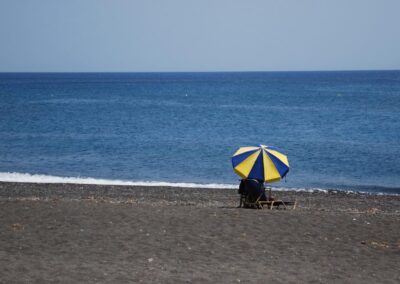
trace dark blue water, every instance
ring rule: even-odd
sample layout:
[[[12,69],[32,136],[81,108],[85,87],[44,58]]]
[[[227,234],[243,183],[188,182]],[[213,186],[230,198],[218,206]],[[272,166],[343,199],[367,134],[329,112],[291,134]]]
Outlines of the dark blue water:
[[[245,73],[106,73],[0,74],[0,172],[14,172],[58,176],[87,177],[141,181],[192,182],[201,183],[237,183],[238,178],[232,171],[230,157],[239,146],[258,144],[274,145],[284,150],[288,156],[291,168],[286,181],[276,185],[288,187],[353,189],[371,191],[400,192],[400,71],[371,71],[367,72],[267,72]]]

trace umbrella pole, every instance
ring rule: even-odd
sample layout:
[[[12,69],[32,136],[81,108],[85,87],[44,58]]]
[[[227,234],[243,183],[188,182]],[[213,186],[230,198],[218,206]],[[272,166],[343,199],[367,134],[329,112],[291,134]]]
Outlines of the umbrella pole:
[[[271,201],[272,199],[272,188],[270,187],[268,187],[268,201]]]

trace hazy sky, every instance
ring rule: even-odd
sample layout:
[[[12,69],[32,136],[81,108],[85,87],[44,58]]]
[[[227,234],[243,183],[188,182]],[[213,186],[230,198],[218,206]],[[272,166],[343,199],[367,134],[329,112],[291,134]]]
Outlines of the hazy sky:
[[[313,70],[400,69],[400,0],[371,0],[295,0],[291,1],[277,0],[272,1],[232,0],[175,0],[143,1],[127,0],[66,0],[62,1],[52,0],[0,0],[0,72],[15,71],[238,71]]]

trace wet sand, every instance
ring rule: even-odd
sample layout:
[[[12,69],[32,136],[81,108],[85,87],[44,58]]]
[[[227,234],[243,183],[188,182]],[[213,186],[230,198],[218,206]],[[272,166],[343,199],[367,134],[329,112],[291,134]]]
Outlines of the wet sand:
[[[0,183],[0,283],[42,283],[46,282],[77,283],[241,283],[400,283],[400,196],[385,196],[337,193],[310,193],[278,192],[274,195],[298,200],[297,210],[261,210],[237,208],[238,196],[234,189],[206,189],[155,187],[104,186],[93,185]]]

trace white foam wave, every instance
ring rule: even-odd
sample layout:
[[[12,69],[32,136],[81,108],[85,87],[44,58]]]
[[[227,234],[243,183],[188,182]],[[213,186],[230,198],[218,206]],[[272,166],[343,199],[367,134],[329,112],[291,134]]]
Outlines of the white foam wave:
[[[148,181],[136,181],[122,180],[104,179],[85,177],[65,177],[46,175],[39,174],[0,172],[0,181],[7,182],[35,183],[56,183],[79,184],[107,185],[115,185],[138,186],[160,186],[175,187],[198,188],[226,188],[230,189],[239,187],[238,185],[230,184],[224,184],[212,183],[208,184],[194,183],[176,183],[170,182]]]
[[[66,184],[107,185],[137,186],[160,186],[173,187],[196,188],[209,188],[232,189],[238,189],[238,184],[229,184],[211,183],[207,184],[179,182],[178,183],[157,181],[135,181],[111,179],[105,179],[86,177],[66,177],[36,174],[9,172],[0,172],[0,181],[5,182],[35,183],[62,183]],[[296,188],[274,187],[273,190],[282,191],[312,192],[318,191],[321,192],[327,192],[326,190],[317,188]]]
[[[136,181],[112,179],[106,179],[86,177],[66,177],[36,174],[9,172],[0,172],[0,182],[34,183],[50,183],[55,184],[59,183],[70,184],[99,185],[110,185],[133,186],[144,186],[148,187],[153,186],[176,187],[185,188],[205,188],[228,189],[238,189],[238,184],[232,184],[212,183],[206,184],[198,183],[176,182],[148,181]],[[339,191],[349,193],[357,193],[357,191],[345,190],[330,190],[319,188],[306,188],[286,187],[273,186],[273,191],[315,192],[327,193]],[[387,195],[384,193],[378,193],[380,194]],[[364,193],[359,191],[358,191],[358,193]]]
[[[317,192],[328,193],[329,191],[325,189],[319,188],[304,188],[286,187],[273,187],[272,189],[275,191],[281,191],[285,192],[289,191],[302,192],[310,192],[308,193]]]

